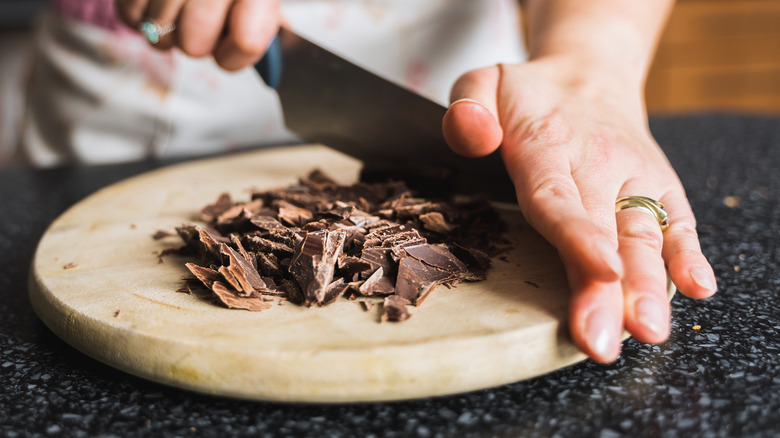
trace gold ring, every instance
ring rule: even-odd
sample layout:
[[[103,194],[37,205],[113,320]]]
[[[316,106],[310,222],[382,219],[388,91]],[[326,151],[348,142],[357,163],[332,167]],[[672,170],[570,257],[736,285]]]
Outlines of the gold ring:
[[[662,203],[650,198],[639,196],[631,196],[621,198],[616,201],[615,208],[616,213],[629,208],[639,208],[649,212],[655,217],[662,231],[666,231],[669,226],[669,219],[667,210]]]
[[[174,24],[163,26],[154,20],[149,20],[142,22],[139,26],[139,30],[146,38],[151,44],[157,44],[163,36],[171,32],[176,28]]]

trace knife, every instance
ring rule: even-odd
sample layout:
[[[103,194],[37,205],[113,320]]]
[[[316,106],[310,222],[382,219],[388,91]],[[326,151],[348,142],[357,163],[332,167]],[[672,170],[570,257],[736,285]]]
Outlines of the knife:
[[[399,179],[419,181],[427,180],[441,192],[449,194],[482,194],[495,201],[516,202],[514,190],[498,153],[475,159],[461,157],[450,150],[442,134],[442,121],[446,108],[354,64],[283,27],[275,38],[264,56],[255,66],[265,83],[278,92],[286,127],[307,141],[323,144],[361,160],[367,168]]]

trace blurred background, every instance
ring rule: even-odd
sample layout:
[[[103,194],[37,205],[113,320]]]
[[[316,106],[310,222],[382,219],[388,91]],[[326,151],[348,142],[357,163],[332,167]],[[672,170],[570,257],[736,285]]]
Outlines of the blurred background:
[[[780,0],[678,0],[667,28],[661,40],[656,58],[649,75],[646,92],[648,109],[651,115],[671,115],[707,111],[747,113],[780,116]],[[25,79],[29,69],[29,55],[36,13],[44,6],[45,0],[0,0],[0,163],[7,162],[16,149],[23,110]]]

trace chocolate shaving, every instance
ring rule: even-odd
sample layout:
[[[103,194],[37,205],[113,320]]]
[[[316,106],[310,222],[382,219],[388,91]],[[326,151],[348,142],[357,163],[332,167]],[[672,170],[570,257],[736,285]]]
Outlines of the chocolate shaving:
[[[261,298],[255,297],[239,297],[223,283],[218,281],[212,285],[211,289],[216,295],[219,301],[229,308],[241,309],[253,311],[258,311],[267,309],[272,306]]]

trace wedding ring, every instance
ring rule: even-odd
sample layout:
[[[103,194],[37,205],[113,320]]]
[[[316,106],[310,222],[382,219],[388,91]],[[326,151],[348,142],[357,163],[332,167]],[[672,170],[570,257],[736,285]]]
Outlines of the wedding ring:
[[[148,20],[141,23],[139,27],[140,32],[142,33],[151,44],[157,44],[163,36],[175,30],[175,25],[171,24],[164,26],[161,25],[154,20]]]
[[[656,219],[662,231],[666,231],[669,226],[669,219],[667,210],[662,203],[650,198],[639,196],[631,196],[621,198],[616,201],[615,208],[616,213],[629,208],[639,208],[652,214]]]

